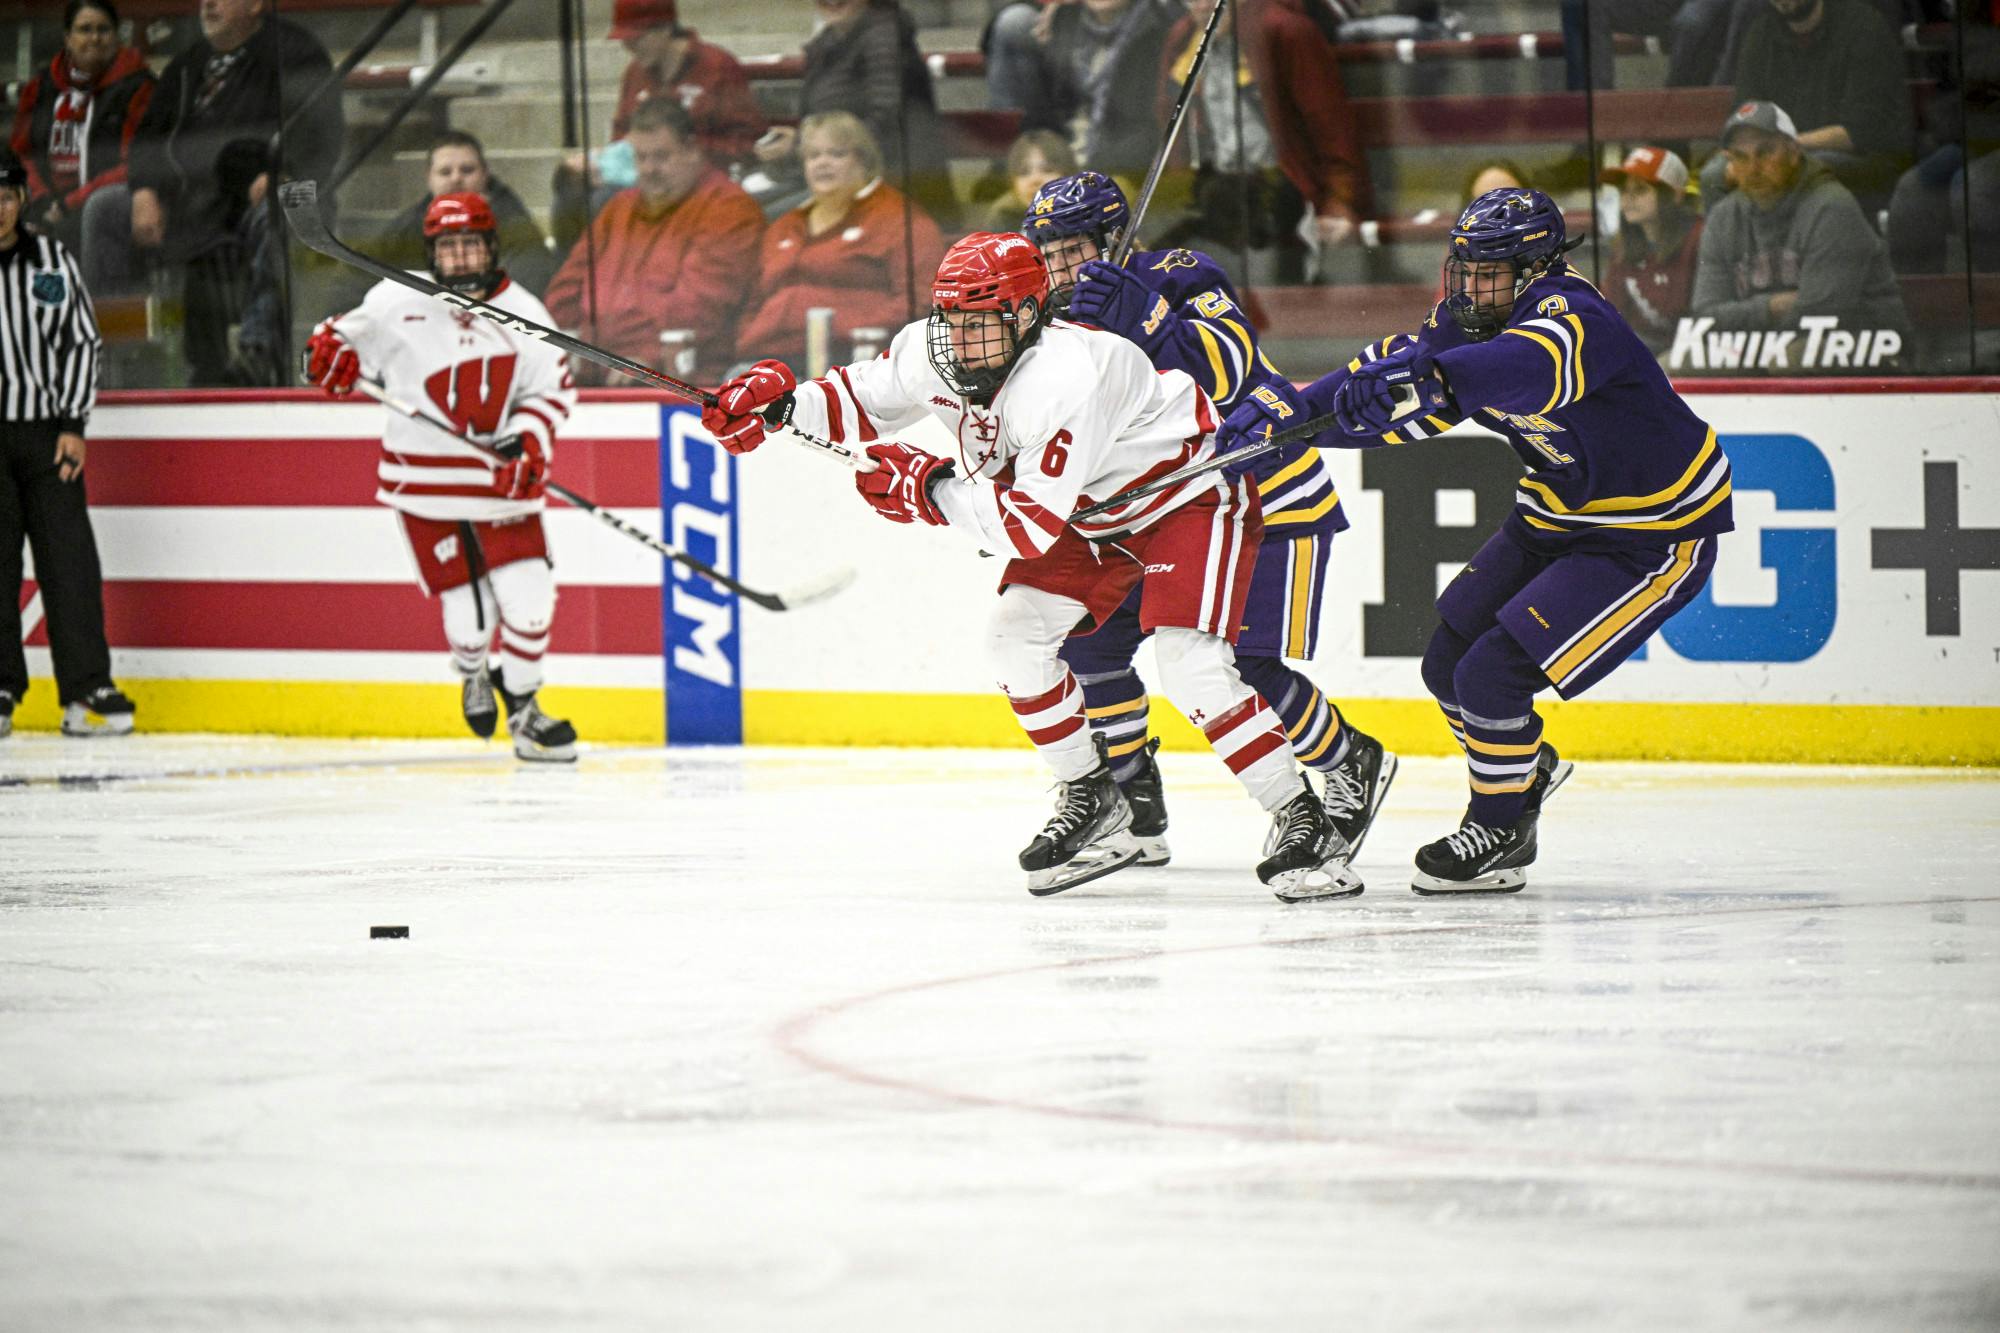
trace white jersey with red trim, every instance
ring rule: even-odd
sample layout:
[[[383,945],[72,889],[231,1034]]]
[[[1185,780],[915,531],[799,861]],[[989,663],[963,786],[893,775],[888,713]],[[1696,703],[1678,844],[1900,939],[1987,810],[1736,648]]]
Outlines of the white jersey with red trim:
[[[566,356],[558,349],[396,283],[383,281],[370,290],[359,307],[335,319],[335,327],[354,346],[366,375],[380,380],[392,396],[453,424],[479,440],[492,441],[516,434],[535,434],[553,456],[553,439],[575,405],[576,393]],[[491,521],[542,511],[545,499],[512,500],[493,486],[493,468],[484,456],[443,433],[390,411],[378,471],[378,502],[429,519]],[[487,302],[529,321],[552,325],[546,307],[531,293],[508,280]]]
[[[1136,345],[1118,335],[1059,320],[1048,325],[1015,365],[989,407],[979,407],[956,395],[929,363],[926,320],[905,326],[882,355],[804,384],[796,392],[793,421],[802,430],[855,448],[889,438],[928,415],[941,421],[959,442],[959,475],[935,486],[932,496],[951,526],[970,531],[985,550],[1029,559],[1048,551],[1075,510],[1212,455],[1217,416],[1197,382],[1179,370],[1156,370]],[[1135,532],[1220,485],[1220,474],[1207,474],[1075,525],[1082,536],[1101,540]]]

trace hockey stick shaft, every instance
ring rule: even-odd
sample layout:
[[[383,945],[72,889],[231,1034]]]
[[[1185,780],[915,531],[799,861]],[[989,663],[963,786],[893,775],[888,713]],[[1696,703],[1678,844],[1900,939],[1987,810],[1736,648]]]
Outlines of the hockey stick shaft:
[[[1252,445],[1187,466],[1078,511],[1071,516],[1071,521],[1084,520],[1233,464],[1239,465],[1310,438],[1340,424],[1336,416],[1330,413],[1311,419]],[[1399,404],[1395,419],[1408,415],[1416,409],[1420,399],[1415,391],[1406,385],[1395,389]]]
[[[511,313],[355,251],[334,237],[319,208],[317,181],[291,181],[278,188],[281,207],[295,235],[312,250],[381,279],[391,281],[430,296],[451,307],[476,314],[516,334],[550,344],[580,358],[627,375],[706,407],[716,405],[716,395],[637,361]],[[872,470],[872,461],[841,445],[786,427],[793,437],[821,452],[855,467]]]
[[[646,546],[666,558],[680,564],[725,589],[772,611],[783,611],[791,608],[782,596],[748,587],[726,574],[633,525],[581,495],[550,481],[545,490],[573,507],[587,513],[615,531]],[[355,382],[360,392],[398,414],[423,423],[456,440],[498,464],[509,461],[492,446],[475,439],[417,407],[400,400],[375,383],[366,379]]]
[[[1136,244],[1141,222],[1156,192],[1191,102],[1221,18],[1229,0],[1217,0],[1203,31],[1187,76],[1183,82],[1166,128],[1164,140],[1153,162],[1129,221],[1107,261],[1121,268]]]

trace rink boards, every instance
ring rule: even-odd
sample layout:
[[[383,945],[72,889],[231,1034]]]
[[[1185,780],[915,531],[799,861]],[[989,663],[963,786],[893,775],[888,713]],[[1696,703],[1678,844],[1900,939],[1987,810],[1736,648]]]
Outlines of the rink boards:
[[[1717,428],[1735,469],[1737,532],[1723,541],[1710,592],[1583,702],[1552,705],[1552,734],[1581,755],[2000,764],[2000,384],[1985,381],[1924,383],[1921,393],[1815,383],[1802,393],[1741,384],[1688,396]],[[742,461],[719,456],[690,414],[630,392],[604,392],[584,404],[556,452],[559,480],[757,586],[780,590],[844,565],[858,577],[839,597],[778,615],[738,603],[698,579],[663,576],[653,555],[580,514],[552,506],[548,525],[561,587],[546,702],[593,741],[1019,745],[1011,714],[989,688],[982,633],[1000,568],[951,532],[885,524],[859,503],[841,466],[776,441]],[[357,735],[463,735],[434,607],[417,591],[392,515],[372,502],[378,408],[283,394],[265,397],[115,395],[94,418],[89,474],[117,672],[150,729]],[[1507,511],[1520,468],[1496,438],[1465,428],[1443,442],[1405,449],[1329,453],[1354,528],[1337,540],[1313,677],[1365,727],[1407,752],[1442,752],[1446,737],[1416,673],[1436,592]],[[24,728],[54,723],[43,625],[28,638],[37,686],[18,716]],[[1171,746],[1199,743],[1162,700],[1153,717]]]

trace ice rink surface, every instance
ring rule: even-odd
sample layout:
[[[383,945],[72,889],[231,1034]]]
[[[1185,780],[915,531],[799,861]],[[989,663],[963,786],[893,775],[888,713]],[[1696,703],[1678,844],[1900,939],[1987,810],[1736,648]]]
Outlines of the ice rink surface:
[[[1462,812],[1463,770],[1442,760],[1408,761],[1359,863],[1370,889],[1357,901],[1284,907],[1249,875],[1264,822],[1209,756],[1166,757],[1176,862],[1034,901],[1012,861],[1051,801],[1031,754],[940,751],[590,751],[573,770],[524,769],[494,747],[146,737],[85,743],[24,734],[0,744],[0,1330],[941,1330],[1516,1329],[1995,1330],[2000,1313],[2000,784],[1992,774],[1585,764],[1549,809],[1526,893],[1454,902],[1409,894],[1408,857]]]

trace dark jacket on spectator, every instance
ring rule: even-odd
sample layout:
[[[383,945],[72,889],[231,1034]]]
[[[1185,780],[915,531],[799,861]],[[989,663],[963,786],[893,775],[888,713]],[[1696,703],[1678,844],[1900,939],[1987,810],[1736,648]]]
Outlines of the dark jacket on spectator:
[[[544,234],[514,190],[491,176],[485,194],[494,211],[498,227],[500,262],[513,281],[541,299],[556,269],[556,259],[547,246]],[[422,232],[424,217],[431,201],[428,195],[405,210],[356,248],[382,261],[409,270],[422,270],[428,267],[428,251]],[[363,277],[361,289],[348,304],[356,304],[374,280]]]
[[[805,43],[801,98],[801,115],[843,110],[858,116],[873,134],[884,155],[886,175],[933,210],[955,210],[946,170],[946,154],[930,74],[915,41],[914,24],[899,5],[876,3],[865,9],[854,22],[842,28],[826,27]]]
[[[805,311],[816,306],[834,309],[834,360],[843,362],[855,329],[874,327],[892,335],[928,307],[930,283],[944,249],[937,225],[898,191],[879,180],[866,189],[839,223],[816,236],[809,234],[810,202],[779,216],[765,232],[760,247],[760,276],[738,336],[738,359],[774,357],[796,367],[805,364]],[[1018,213],[1007,229],[1019,224]]]
[[[1333,43],[1305,7],[1319,0],[1245,0],[1236,16],[1242,49],[1260,93],[1273,149],[1284,177],[1319,214],[1365,217],[1372,208],[1370,183],[1354,117],[1346,96]],[[1180,85],[1176,67],[1201,32],[1191,17],[1183,17],[1167,40],[1164,72],[1159,93],[1162,125]],[[1220,76],[1213,62],[1204,68],[1203,79]]]
[[[318,89],[332,72],[328,53],[310,33],[285,19],[269,18],[236,54],[241,58],[207,108],[195,107],[214,49],[203,38],[168,65],[131,151],[130,185],[159,192],[166,214],[166,253],[171,262],[201,254],[228,240],[249,206],[243,192],[259,173],[317,179],[331,173],[345,133],[338,91],[324,97],[288,131],[274,160],[270,144],[290,114]]]
[[[1819,27],[1805,40],[1795,37],[1775,11],[1766,8],[1750,23],[1737,56],[1735,94],[1738,101],[1773,101],[1788,113],[1801,134],[1830,125],[1845,126],[1854,144],[1854,154],[1866,161],[1860,180],[1880,178],[1885,187],[1910,160],[1914,149],[1913,115],[1898,35],[1865,0],[1824,0],[1824,16]]]
[[[68,54],[59,51],[45,73],[34,77],[21,89],[11,139],[12,148],[23,160],[29,175],[29,213],[38,214],[44,200],[56,191],[58,171],[52,162],[51,148],[58,104],[73,89],[88,94],[87,132],[83,141],[77,181],[62,192],[61,205],[67,213],[76,213],[96,190],[127,180],[127,157],[157,83],[136,47],[122,47],[110,66],[88,86],[76,84]]]
[[[711,166],[688,197],[650,216],[638,187],[619,192],[604,206],[549,284],[545,304],[560,327],[585,329],[587,337],[625,356],[653,365],[661,358],[660,332],[681,327],[695,331],[699,366],[715,370],[728,365],[736,317],[744,301],[765,219],[750,195]]]
[[[1101,56],[1103,63],[1090,78],[1081,77],[1098,43],[1088,11],[1081,5],[1062,5],[1053,16],[1051,39],[1045,53],[1057,98],[1047,106],[1028,109],[1023,129],[1048,128],[1069,137],[1072,121],[1081,114],[1087,125],[1081,149],[1082,165],[1105,173],[1144,178],[1158,149],[1162,125],[1154,105],[1155,87],[1167,36],[1184,10],[1171,0],[1133,0]]]
[[[610,140],[624,139],[638,105],[651,97],[671,95],[688,111],[698,141],[712,162],[725,169],[749,156],[756,141],[769,125],[755,98],[741,63],[727,50],[701,41],[689,30],[690,43],[683,66],[669,84],[654,80],[652,67],[635,60],[627,65],[611,127]]]
[[[1701,239],[1691,315],[1712,316],[1723,329],[1775,329],[1793,327],[1806,316],[1837,316],[1843,329],[1892,328],[1907,332],[1909,325],[1884,243],[1864,215],[1853,194],[1822,164],[1804,157],[1798,182],[1770,210],[1760,209],[1739,189],[1710,208]],[[1785,290],[1799,293],[1791,318],[1773,318],[1767,298]]]
[[[1671,245],[1656,250],[1650,247],[1641,233],[1629,226],[1612,241],[1601,290],[1616,306],[1647,345],[1657,351],[1670,344],[1679,319],[1687,313],[1691,300],[1703,226],[1700,217],[1687,217],[1685,229]]]

